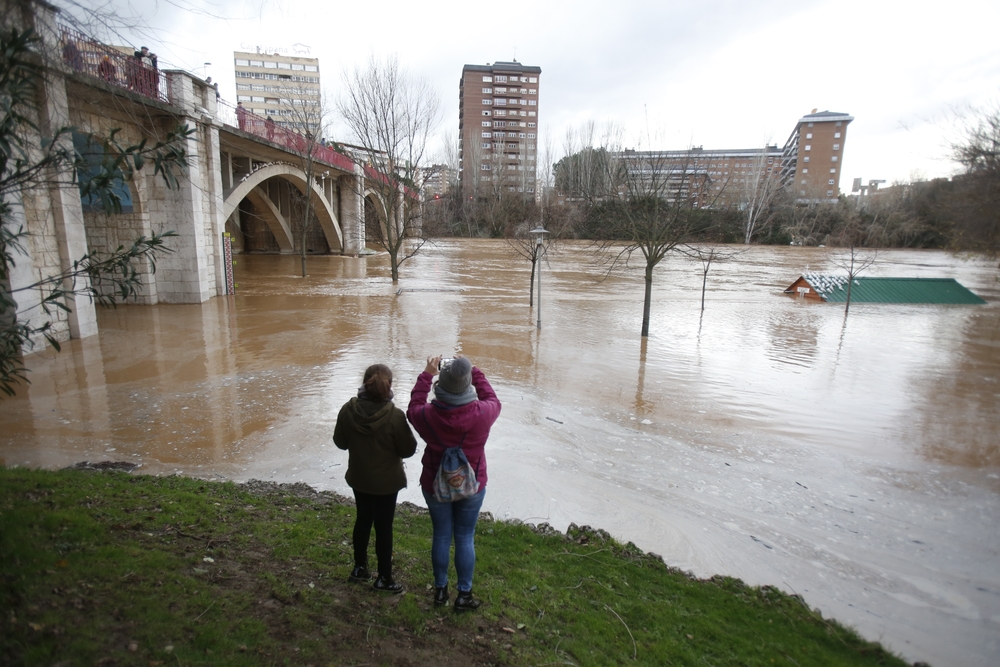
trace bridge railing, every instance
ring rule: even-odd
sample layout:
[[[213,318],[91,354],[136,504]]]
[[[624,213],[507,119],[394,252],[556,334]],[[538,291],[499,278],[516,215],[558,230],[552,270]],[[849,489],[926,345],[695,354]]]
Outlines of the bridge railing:
[[[220,99],[217,103],[217,118],[225,124],[243,131],[302,155],[307,152],[309,141],[304,135],[259,115]],[[314,158],[342,170],[353,172],[354,162],[347,156],[326,145],[315,143],[312,148],[312,154]]]
[[[148,65],[133,55],[114,47],[106,45],[68,25],[59,22],[58,27],[60,38],[59,46],[62,60],[75,71],[94,77],[114,86],[135,92],[148,98],[168,103],[166,77],[156,68]]]

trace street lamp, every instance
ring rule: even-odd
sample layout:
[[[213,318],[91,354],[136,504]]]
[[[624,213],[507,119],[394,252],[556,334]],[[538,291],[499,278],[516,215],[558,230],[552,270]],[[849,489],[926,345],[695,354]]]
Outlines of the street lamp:
[[[535,254],[537,265],[537,282],[538,286],[537,305],[537,329],[541,330],[541,259],[543,242],[546,235],[551,233],[540,225],[536,228],[528,232],[535,240],[536,251]]]

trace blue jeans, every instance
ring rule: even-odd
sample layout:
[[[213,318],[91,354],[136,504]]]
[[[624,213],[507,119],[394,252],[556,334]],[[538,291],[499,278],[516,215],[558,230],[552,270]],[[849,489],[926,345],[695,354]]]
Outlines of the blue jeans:
[[[438,502],[431,494],[423,493],[431,516],[433,531],[432,549],[431,553],[434,579],[434,586],[439,587],[447,586],[451,544],[454,536],[455,548],[455,566],[458,582],[458,591],[463,592],[471,592],[475,563],[474,533],[479,514],[485,495],[485,488],[474,496],[454,502]]]

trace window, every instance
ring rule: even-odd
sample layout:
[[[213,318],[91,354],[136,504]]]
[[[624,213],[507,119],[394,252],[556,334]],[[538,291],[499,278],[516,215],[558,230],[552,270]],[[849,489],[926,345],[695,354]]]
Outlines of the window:
[[[812,133],[807,133],[806,135],[806,139],[810,139],[810,141],[813,137]],[[811,124],[810,125],[811,127]]]
[[[837,162],[838,160],[838,156],[832,156],[831,158],[831,162]]]
[[[835,169],[837,168],[831,168],[830,171],[831,174],[835,174],[837,170]]]
[[[809,162],[810,159],[809,156],[805,156],[807,157],[804,157],[804,162]]]
[[[526,116],[527,112],[522,110],[521,112],[520,110],[520,115],[522,116]]]
[[[277,68],[277,64],[278,63],[265,61],[264,63],[264,67],[270,69],[275,69]]]
[[[839,132],[835,132],[834,137],[836,139],[840,139],[841,137],[841,133]]]
[[[537,90],[535,89],[529,89],[528,92],[528,94],[533,94],[531,95],[537,94]]]
[[[264,103],[265,101],[264,97],[260,96],[253,96],[252,98],[252,102],[259,103]]]
[[[493,100],[484,98],[483,100],[482,98],[482,104],[486,106],[492,105],[492,101]]]
[[[249,65],[253,67],[263,67],[263,62],[261,61],[249,60]]]
[[[508,143],[507,146],[507,148],[512,149],[517,149],[518,145],[515,143]]]
[[[245,66],[243,67],[249,66],[249,61],[245,59],[236,59],[235,62],[236,66]]]
[[[515,171],[517,168],[517,166],[515,165],[508,164],[507,167],[508,170]]]
[[[833,146],[833,150],[839,150],[840,146],[840,144],[834,144]]]
[[[532,122],[530,122],[526,125],[530,128],[534,128],[536,127],[536,123]]]
[[[489,110],[483,110],[482,113],[483,116],[489,116],[491,115],[491,111]]]
[[[769,158],[768,160],[768,164],[772,164],[774,159],[773,158]]]
[[[482,93],[485,94],[492,94],[493,91],[492,88],[487,87],[483,87],[482,89]]]
[[[828,181],[828,185],[834,185],[834,179],[829,179]]]
[[[519,133],[519,138],[526,138],[526,134],[522,132],[523,133]]]
[[[277,63],[278,68],[281,69],[289,70],[292,68],[291,67],[290,63],[279,63],[281,62]]]
[[[497,87],[494,91],[498,94],[506,94],[508,88],[504,87]]]
[[[492,125],[491,121],[482,121],[482,126],[485,127],[491,127]]]
[[[502,109],[498,109],[494,111],[494,116],[505,116],[507,115],[507,111]]]
[[[499,128],[500,127],[505,127],[506,124],[505,121],[493,121],[493,127]]]
[[[490,149],[492,146],[492,144],[488,142],[483,142],[480,146],[484,149]]]
[[[537,104],[537,100],[531,99],[532,100],[528,100],[528,105],[531,106],[536,106]]]
[[[490,138],[492,137],[492,133],[488,132],[482,132],[481,134],[482,138]]]
[[[314,65],[306,65],[305,67],[305,71],[314,72],[318,72],[318,67]]]
[[[814,123],[810,122],[809,124],[808,122],[808,127],[810,128],[814,127]]]
[[[523,88],[521,88],[519,92],[522,95],[528,94],[528,90]]]
[[[535,133],[528,133],[527,136],[529,138],[534,138],[536,137]]]
[[[490,171],[491,169],[491,165],[487,164],[481,164],[481,170],[484,171]]]
[[[529,77],[529,83],[537,83],[537,77]]]
[[[485,83],[491,83],[494,79],[490,76],[483,76],[481,80]]]
[[[802,173],[804,174],[808,173],[808,168],[804,168],[803,170],[802,168]]]
[[[495,82],[500,83],[506,83],[508,79],[509,78],[505,75],[499,75],[495,76]]]
[[[503,132],[493,132],[492,136],[494,139],[498,138],[502,138],[501,139],[505,137],[505,133]]]
[[[508,103],[512,105],[516,105],[520,103],[520,100],[512,98],[508,100]]]
[[[250,102],[251,100],[251,96],[241,95],[237,95],[237,101],[240,102]]]
[[[837,127],[841,127],[842,125],[842,121],[839,121],[835,123]]]
[[[304,71],[304,66],[300,64],[294,64],[293,62],[291,69],[294,71]]]
[[[502,99],[496,99],[496,104],[499,105],[506,105],[506,99],[504,99],[500,98]]]
[[[529,117],[534,117],[536,116],[536,112],[532,111],[529,111],[528,114]]]
[[[827,197],[832,197],[833,195],[833,190],[828,190],[826,194]]]
[[[804,150],[807,151],[811,151],[811,145],[807,144],[804,146]]]

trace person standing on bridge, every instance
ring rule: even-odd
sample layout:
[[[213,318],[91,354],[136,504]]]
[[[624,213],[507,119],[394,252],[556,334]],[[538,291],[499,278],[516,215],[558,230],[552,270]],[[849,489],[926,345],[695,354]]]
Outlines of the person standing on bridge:
[[[275,132],[275,122],[272,116],[269,113],[265,121],[265,128],[268,141],[273,141]]]
[[[398,492],[408,484],[402,461],[415,453],[416,441],[403,412],[392,403],[392,371],[381,363],[367,368],[357,395],[344,404],[337,418],[333,439],[337,447],[350,451],[346,480],[355,492],[357,515],[353,531],[354,567],[349,577],[352,582],[367,582],[370,578],[368,567],[368,545],[373,524],[375,530],[378,576],[372,587],[379,592],[401,593],[403,588],[392,576],[393,523]]]

